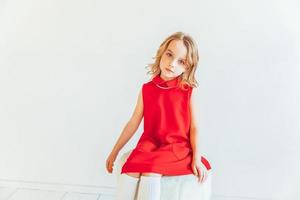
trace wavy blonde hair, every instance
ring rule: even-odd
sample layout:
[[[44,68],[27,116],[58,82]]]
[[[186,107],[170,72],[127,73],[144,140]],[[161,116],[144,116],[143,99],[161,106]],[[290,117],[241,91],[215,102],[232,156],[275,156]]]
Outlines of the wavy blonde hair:
[[[186,85],[187,85],[191,87],[198,87],[198,83],[195,78],[195,71],[196,71],[199,60],[199,58],[198,49],[196,44],[192,37],[185,33],[181,32],[175,32],[164,40],[159,47],[159,48],[156,53],[156,56],[152,58],[155,59],[155,62],[147,65],[146,68],[150,68],[150,70],[146,73],[152,75],[152,78],[157,75],[161,72],[159,64],[162,56],[171,42],[171,41],[176,40],[182,40],[187,49],[187,67],[185,72],[180,75],[180,86],[182,89]]]

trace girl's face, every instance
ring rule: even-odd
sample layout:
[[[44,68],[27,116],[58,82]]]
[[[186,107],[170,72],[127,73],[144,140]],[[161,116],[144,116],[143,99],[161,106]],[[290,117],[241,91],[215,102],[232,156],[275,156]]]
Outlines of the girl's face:
[[[186,61],[187,53],[187,49],[182,40],[174,40],[169,43],[169,44],[167,48],[163,54],[160,61],[161,78],[165,80],[170,80],[180,75],[186,71],[187,65],[187,59]]]

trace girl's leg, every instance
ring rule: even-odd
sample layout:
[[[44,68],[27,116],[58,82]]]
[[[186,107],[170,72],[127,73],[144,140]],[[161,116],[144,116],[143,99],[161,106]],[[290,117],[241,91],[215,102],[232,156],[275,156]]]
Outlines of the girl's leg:
[[[117,189],[116,196],[116,200],[135,200],[138,184],[140,174],[138,173],[130,173],[126,174],[121,174],[117,183]]]
[[[161,174],[149,173],[143,173],[140,177],[140,181],[138,189],[137,198],[137,200],[160,200],[160,194],[161,176],[162,176]]]

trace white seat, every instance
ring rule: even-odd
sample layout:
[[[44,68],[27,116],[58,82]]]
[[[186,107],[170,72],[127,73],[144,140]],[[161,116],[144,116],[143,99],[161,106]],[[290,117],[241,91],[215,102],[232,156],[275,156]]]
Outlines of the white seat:
[[[169,199],[176,200],[210,200],[211,194],[211,185],[212,173],[210,169],[206,181],[202,184],[198,183],[197,177],[192,174],[188,175],[172,176],[163,176],[161,180],[161,200],[171,200]],[[121,172],[121,169],[131,152],[131,151],[123,154],[118,161],[114,164],[114,173],[117,177],[117,181],[119,180],[119,176]]]

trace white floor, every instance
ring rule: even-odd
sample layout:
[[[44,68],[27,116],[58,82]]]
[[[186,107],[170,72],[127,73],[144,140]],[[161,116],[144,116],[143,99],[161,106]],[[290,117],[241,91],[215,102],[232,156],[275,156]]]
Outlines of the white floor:
[[[14,180],[0,179],[0,200],[114,200],[114,188],[102,186],[104,187],[89,185],[82,185],[70,184],[54,183],[34,182],[18,180]]]
[[[115,196],[111,195],[100,194],[82,193],[77,192],[59,191],[55,191],[38,189],[24,188],[18,188],[0,187],[0,200],[113,200]]]
[[[71,192],[69,191],[62,191],[46,190],[42,189],[22,188],[0,187],[0,200],[115,200],[114,195],[108,194],[104,194],[98,193],[100,194],[90,193]],[[232,197],[228,198],[224,197],[215,197],[211,199],[214,200],[249,200],[248,198],[246,199],[239,197]]]
[[[69,185],[58,183],[46,183],[32,182],[12,180],[6,180],[0,179],[0,200],[115,200],[114,192],[114,188],[108,187],[91,186],[83,185]],[[211,200],[266,200],[264,199],[253,198],[245,197],[240,197],[213,195]]]
[[[104,194],[98,193],[100,194],[90,193],[71,192],[67,191],[54,191],[41,189],[21,188],[0,187],[0,200],[115,200],[115,199],[114,195],[110,194]],[[234,197],[229,197],[213,196],[212,200],[261,200],[259,199],[252,198]]]

